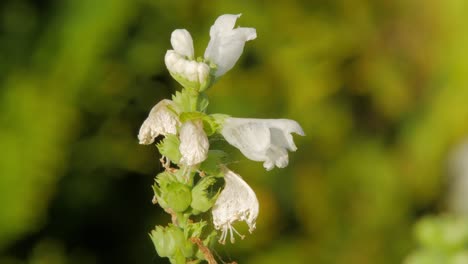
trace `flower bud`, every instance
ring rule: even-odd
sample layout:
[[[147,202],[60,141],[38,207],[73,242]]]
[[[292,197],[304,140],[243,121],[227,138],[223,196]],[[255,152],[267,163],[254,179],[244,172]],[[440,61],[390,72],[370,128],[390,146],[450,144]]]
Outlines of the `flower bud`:
[[[171,76],[183,86],[190,89],[197,91],[203,91],[210,85],[212,77],[210,75],[211,68],[205,63],[187,59],[182,55],[173,50],[167,50],[165,57],[165,64],[171,75]]]

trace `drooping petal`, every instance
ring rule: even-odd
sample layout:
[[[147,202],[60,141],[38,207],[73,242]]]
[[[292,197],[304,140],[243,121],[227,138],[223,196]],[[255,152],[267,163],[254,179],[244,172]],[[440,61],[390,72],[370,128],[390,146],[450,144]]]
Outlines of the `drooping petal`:
[[[153,143],[155,138],[159,135],[176,134],[177,132],[177,127],[180,123],[178,118],[176,114],[169,109],[168,107],[176,108],[175,104],[170,100],[164,99],[155,105],[151,110],[148,117],[143,123],[139,131],[138,138],[140,144],[149,144]]]
[[[179,148],[182,158],[181,156],[180,164],[189,166],[196,165],[202,162],[207,158],[209,146],[209,142],[206,134],[203,129],[203,124],[201,120],[197,120],[195,121],[188,121],[182,124],[180,131],[180,144]]]
[[[189,59],[193,59],[194,55],[193,39],[192,38],[189,32],[185,29],[177,29],[172,32],[171,37],[171,43],[174,50],[179,54],[188,57]]]
[[[226,140],[229,143],[237,148],[248,158],[255,161],[265,161],[265,151],[271,144],[271,140],[270,131],[267,126],[260,122],[251,121],[247,121],[247,119],[237,118],[227,118],[224,123],[222,134]]]
[[[222,231],[222,234],[219,242],[224,244],[229,232],[231,243],[235,241],[233,232],[240,234],[233,228],[232,224],[237,221],[244,221],[248,224],[250,234],[256,227],[256,221],[259,211],[259,205],[258,200],[254,192],[250,187],[240,176],[226,168],[224,168],[224,172],[225,186],[223,190],[220,194],[212,209],[213,221],[215,228]]]
[[[226,118],[221,132],[227,142],[236,147],[248,158],[255,161],[263,161],[265,169],[270,170],[275,167],[283,168],[288,165],[288,154],[287,150],[294,151],[297,149],[294,143],[291,133],[295,133],[303,136],[304,132],[300,126],[296,121],[287,119],[255,119],[233,118]]]
[[[215,73],[215,77],[219,77],[231,69],[237,61],[242,53],[246,41],[252,40],[256,38],[256,30],[253,28],[238,28],[234,29],[235,23],[240,14],[234,15],[226,14],[226,15],[219,16],[210,30],[210,41],[205,51],[204,55],[205,59],[217,65],[217,69]]]

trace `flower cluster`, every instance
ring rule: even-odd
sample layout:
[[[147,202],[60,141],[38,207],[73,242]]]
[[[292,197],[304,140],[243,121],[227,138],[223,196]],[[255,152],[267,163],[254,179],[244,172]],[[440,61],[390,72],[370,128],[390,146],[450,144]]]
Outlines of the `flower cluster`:
[[[253,190],[240,176],[226,167],[226,154],[220,150],[211,150],[209,138],[217,134],[222,135],[227,142],[238,149],[248,158],[255,161],[262,161],[265,169],[282,168],[288,166],[288,151],[296,151],[291,133],[305,135],[298,122],[287,119],[258,119],[236,118],[221,114],[207,114],[208,99],[204,93],[214,82],[233,67],[243,51],[245,42],[256,38],[256,30],[252,28],[234,27],[239,15],[226,14],[219,17],[210,30],[210,40],[203,57],[195,59],[192,36],[186,29],[176,29],[171,36],[172,50],[168,50],[165,56],[166,66],[173,78],[183,86],[182,91],[176,93],[171,100],[165,99],[155,105],[142,125],[138,135],[140,144],[153,144],[159,135],[164,137],[156,144],[162,156],[161,161],[165,171],[157,175],[153,186],[154,194],[153,202],[158,204],[172,216],[172,224],[167,227],[158,226],[151,233],[151,237],[160,256],[168,257],[172,263],[184,263],[189,260],[206,260],[210,263],[216,263],[209,250],[214,238],[218,236],[216,229],[221,231],[218,241],[224,244],[229,235],[231,243],[235,241],[234,233],[242,237],[232,225],[238,221],[245,221],[249,227],[249,232],[254,231],[259,210],[259,203]],[[189,217],[211,211],[214,229],[211,233],[206,230],[207,221],[195,222]]]

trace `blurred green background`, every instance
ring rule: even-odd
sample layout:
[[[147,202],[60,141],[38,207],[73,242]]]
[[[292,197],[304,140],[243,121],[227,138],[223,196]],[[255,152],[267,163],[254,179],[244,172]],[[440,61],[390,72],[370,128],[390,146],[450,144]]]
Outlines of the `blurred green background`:
[[[304,127],[307,137],[295,137],[299,150],[290,155],[290,166],[266,173],[261,164],[246,159],[232,148],[236,161],[230,166],[254,188],[261,202],[256,231],[244,240],[215,250],[222,260],[243,263],[401,263],[417,246],[413,236],[413,226],[422,216],[447,212],[447,155],[468,133],[468,2],[464,0],[303,0],[289,1],[77,0],[1,0],[0,7],[0,264],[125,263],[168,263],[158,257],[147,234],[157,224],[165,225],[170,219],[159,207],[151,204],[153,177],[161,170],[156,148],[138,145],[136,134],[152,106],[161,99],[167,98],[179,88],[164,67],[164,54],[170,47],[170,33],[177,28],[185,28],[192,33],[197,56],[202,56],[209,39],[209,28],[219,14],[242,13],[238,25],[257,28],[258,39],[248,43],[240,60],[208,93],[211,100],[209,113],[226,113],[237,117],[288,118],[296,120]]]

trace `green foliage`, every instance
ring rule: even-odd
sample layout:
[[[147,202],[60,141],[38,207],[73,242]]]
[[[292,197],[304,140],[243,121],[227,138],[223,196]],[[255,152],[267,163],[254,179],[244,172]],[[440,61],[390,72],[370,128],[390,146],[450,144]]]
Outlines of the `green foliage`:
[[[459,264],[466,263],[468,260],[468,220],[464,217],[456,217],[446,215],[448,216],[431,217],[427,217],[419,221],[415,227],[415,235],[420,248],[415,251],[406,259],[405,264],[427,264],[436,263]]]

